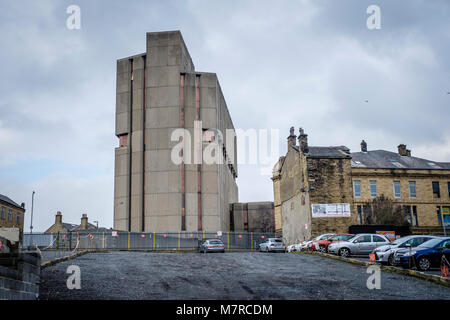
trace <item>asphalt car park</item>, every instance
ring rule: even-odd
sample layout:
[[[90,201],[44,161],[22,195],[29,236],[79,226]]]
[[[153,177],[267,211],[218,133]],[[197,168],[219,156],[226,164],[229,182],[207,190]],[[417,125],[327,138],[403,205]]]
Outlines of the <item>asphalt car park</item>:
[[[289,299],[293,300],[308,299],[318,300],[349,299],[450,299],[450,288],[404,275],[393,273],[381,272],[381,289],[367,289],[368,272],[366,267],[355,265],[318,256],[286,253],[242,252],[226,252],[222,254],[130,252],[114,251],[115,252],[91,253],[43,269],[40,290],[40,299],[203,299],[253,299]],[[81,289],[68,290],[66,281],[70,275],[65,272],[70,265],[80,266]]]

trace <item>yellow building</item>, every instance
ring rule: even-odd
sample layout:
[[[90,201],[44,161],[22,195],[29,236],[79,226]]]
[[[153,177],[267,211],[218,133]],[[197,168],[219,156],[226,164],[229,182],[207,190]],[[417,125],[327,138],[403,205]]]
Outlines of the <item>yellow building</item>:
[[[411,226],[424,226],[429,227],[442,225],[442,220],[450,227],[450,163],[445,163],[428,160],[411,156],[411,152],[406,149],[406,145],[402,144],[398,146],[398,153],[381,150],[367,151],[367,144],[363,141],[361,145],[361,152],[352,153],[352,172],[354,207],[359,223],[364,223],[364,210],[370,210],[363,206],[378,196],[383,195],[393,200],[404,208]]]
[[[371,210],[370,201],[383,195],[402,207],[413,232],[442,232],[442,222],[450,228],[450,162],[438,162],[411,156],[411,152],[404,144],[398,145],[398,153],[382,150],[367,151],[367,143],[363,140],[361,144],[361,152],[350,153],[349,149],[344,146],[324,147],[316,147],[308,146],[307,135],[300,128],[299,144],[297,145],[293,127],[288,138],[288,152],[274,165],[273,174],[275,228],[277,233],[282,233],[287,243],[294,243],[319,234],[347,232],[350,225],[365,224],[366,213]]]
[[[0,227],[10,228],[13,227],[19,228],[22,233],[24,226],[25,204],[23,202],[20,206],[15,202],[6,196],[0,194]]]

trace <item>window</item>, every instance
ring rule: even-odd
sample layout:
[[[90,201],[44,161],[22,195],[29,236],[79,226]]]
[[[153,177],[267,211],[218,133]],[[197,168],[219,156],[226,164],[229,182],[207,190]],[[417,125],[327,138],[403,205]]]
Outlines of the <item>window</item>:
[[[17,213],[16,216],[16,224],[19,225],[21,224],[21,217],[20,213]]]
[[[417,207],[416,206],[412,206],[412,212],[413,216],[412,218],[413,226],[418,226],[417,210]]]
[[[362,206],[358,205],[357,207],[357,211],[358,217],[357,215],[358,223],[358,224],[362,224],[363,223],[362,210]]]
[[[416,198],[417,194],[416,193],[416,182],[414,181],[410,181],[409,184],[409,188],[410,198]]]
[[[439,182],[432,182],[433,197],[436,198],[440,198],[440,193]]]
[[[372,180],[370,182],[370,193],[371,197],[377,197],[377,185],[376,181]]]
[[[354,181],[353,182],[354,192],[354,196],[357,197],[361,197],[361,181],[356,180]]]
[[[10,208],[8,211],[8,221],[12,221],[13,220],[12,215],[12,211]]]
[[[366,236],[361,236],[356,239],[355,242],[359,243],[364,242],[371,242],[371,236],[369,235],[364,235]]]
[[[373,242],[386,242],[386,240],[379,236],[374,235],[373,238]]]
[[[6,218],[5,209],[3,206],[1,209],[1,219],[5,220]]]
[[[397,198],[401,198],[401,190],[400,181],[394,181],[393,185],[394,189],[394,197]]]
[[[404,214],[407,221],[409,225],[412,225],[411,211],[411,207],[409,206],[403,206]]]

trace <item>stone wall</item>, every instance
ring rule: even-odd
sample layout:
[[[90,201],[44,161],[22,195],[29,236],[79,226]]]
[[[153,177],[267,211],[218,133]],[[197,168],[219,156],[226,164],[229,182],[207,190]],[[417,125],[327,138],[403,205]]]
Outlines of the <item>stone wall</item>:
[[[0,300],[36,300],[39,294],[40,270],[40,256],[36,253],[9,254],[0,254]]]

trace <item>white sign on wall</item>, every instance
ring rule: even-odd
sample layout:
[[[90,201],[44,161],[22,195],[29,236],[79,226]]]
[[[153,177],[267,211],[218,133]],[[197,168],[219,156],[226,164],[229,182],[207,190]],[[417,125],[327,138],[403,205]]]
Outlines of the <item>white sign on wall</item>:
[[[351,216],[350,209],[350,204],[346,203],[336,203],[332,204],[312,204],[312,218],[328,218],[345,217],[349,217]]]

